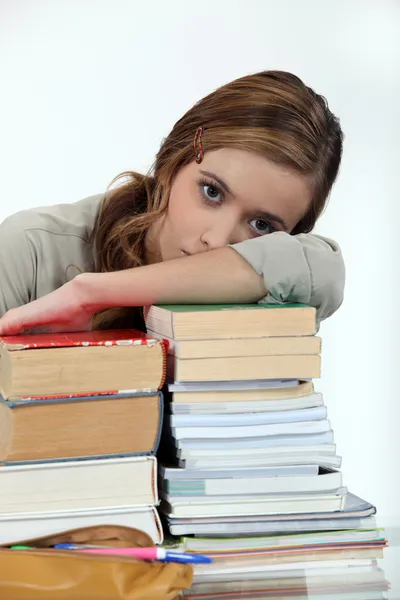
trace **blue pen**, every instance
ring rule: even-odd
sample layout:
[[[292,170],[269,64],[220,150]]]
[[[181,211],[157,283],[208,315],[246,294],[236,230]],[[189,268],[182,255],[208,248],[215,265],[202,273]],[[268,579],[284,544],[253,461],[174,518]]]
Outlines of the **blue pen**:
[[[213,558],[199,554],[193,554],[168,551],[164,548],[150,547],[152,548],[122,548],[104,547],[63,543],[65,544],[56,544],[53,548],[58,549],[81,551],[85,553],[109,555],[129,556],[144,560],[155,560],[167,562],[176,562],[188,564],[210,564]]]
[[[79,550],[93,548],[100,548],[107,549],[108,547],[93,545],[81,544],[65,543],[54,544],[53,548],[56,549],[75,550]]]
[[[165,558],[160,557],[158,560],[162,560],[168,562],[175,562],[189,564],[208,564],[212,563],[212,558],[204,555],[198,554],[181,553],[172,551],[165,551]],[[162,547],[157,550],[164,550]]]

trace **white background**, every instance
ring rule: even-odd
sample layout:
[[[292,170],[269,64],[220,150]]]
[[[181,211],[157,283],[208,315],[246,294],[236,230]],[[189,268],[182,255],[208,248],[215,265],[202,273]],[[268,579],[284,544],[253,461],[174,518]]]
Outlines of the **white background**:
[[[331,109],[339,115],[346,136],[342,173],[316,231],[340,241],[347,264],[347,286],[344,307],[320,328],[323,339],[323,377],[317,388],[323,391],[343,463],[344,480],[351,490],[377,505],[381,523],[398,524],[400,514],[399,369],[399,201],[399,71],[400,3],[395,1],[247,0],[93,1],[0,0],[0,219],[22,208],[77,200],[104,190],[112,178],[124,169],[147,170],[162,140],[174,123],[194,102],[221,84],[248,73],[266,69],[290,70],[328,98]]]

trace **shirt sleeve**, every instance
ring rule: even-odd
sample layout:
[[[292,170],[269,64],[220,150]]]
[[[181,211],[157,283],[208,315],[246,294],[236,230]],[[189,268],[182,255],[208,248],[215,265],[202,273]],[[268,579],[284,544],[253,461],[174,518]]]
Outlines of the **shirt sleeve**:
[[[249,240],[231,246],[263,277],[268,295],[259,302],[272,304],[295,303],[302,303],[316,308],[318,326],[320,321],[332,315],[342,304],[344,291],[345,277],[345,267],[341,251],[337,243],[328,238],[311,234],[301,234],[293,236],[284,232],[274,232],[274,233]]]
[[[3,221],[0,226],[0,316],[3,316],[8,310],[28,303],[31,299],[32,292],[34,287],[35,269],[33,257],[29,243],[27,239],[21,217],[19,213],[9,217]]]

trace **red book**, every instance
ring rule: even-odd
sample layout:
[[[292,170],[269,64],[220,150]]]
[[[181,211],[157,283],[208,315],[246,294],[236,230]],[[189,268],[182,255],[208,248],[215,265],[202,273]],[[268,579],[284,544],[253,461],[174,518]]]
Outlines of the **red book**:
[[[124,330],[99,330],[86,332],[60,333],[55,334],[49,333],[9,336],[0,336],[0,392],[4,399],[22,399],[42,397],[70,397],[86,395],[151,392],[160,389],[165,381],[167,342],[153,338],[137,330],[128,329]]]
[[[99,330],[83,332],[61,333],[49,333],[0,336],[0,343],[10,350],[16,350],[40,348],[83,346],[106,346],[148,343],[156,340],[141,331],[130,329],[120,330]]]

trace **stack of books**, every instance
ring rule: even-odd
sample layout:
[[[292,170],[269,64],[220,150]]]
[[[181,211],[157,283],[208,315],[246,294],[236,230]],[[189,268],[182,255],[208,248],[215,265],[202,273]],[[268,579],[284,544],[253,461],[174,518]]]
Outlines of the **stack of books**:
[[[349,492],[343,481],[332,429],[321,394],[315,391],[313,380],[321,375],[321,340],[316,334],[316,309],[299,305],[234,305],[230,306],[152,306],[148,312],[146,320],[149,335],[168,341],[168,392],[160,457],[159,482],[162,514],[169,534],[168,544],[181,549],[208,554],[214,558],[212,565],[195,565],[193,585],[186,595],[191,598],[291,598],[309,595],[358,599],[381,598],[388,585],[377,562],[387,542],[375,519],[375,507]]]
[[[163,411],[163,398],[160,389],[165,381],[166,363],[165,343],[132,330],[52,335],[48,334],[2,337],[0,344],[0,544],[5,545],[77,528],[107,524],[133,527],[145,531],[155,543],[161,543],[164,538],[156,507],[158,503],[156,451],[159,443]]]

